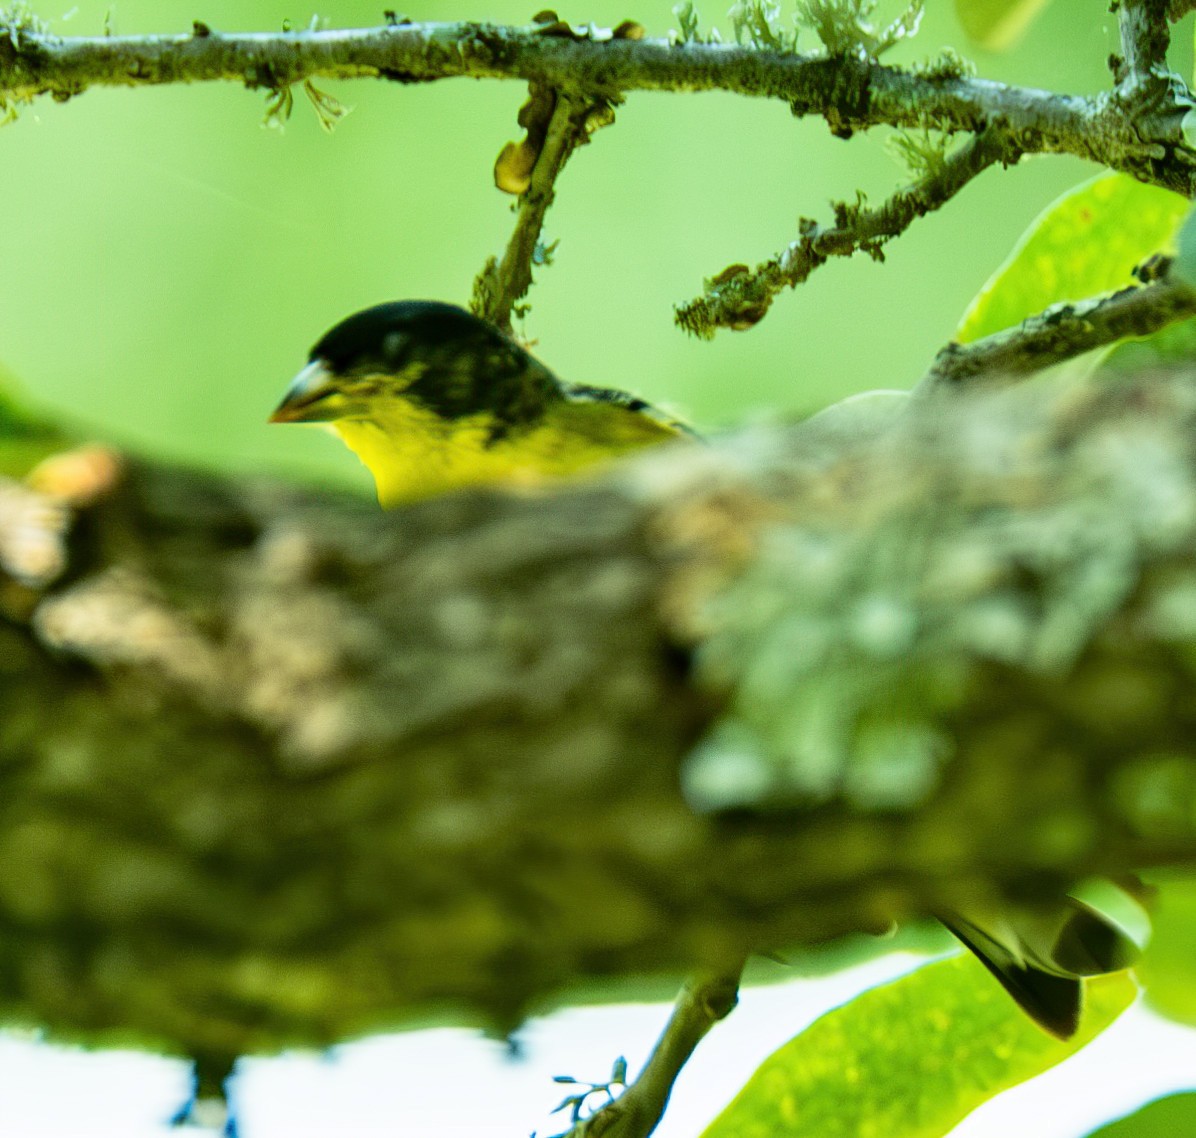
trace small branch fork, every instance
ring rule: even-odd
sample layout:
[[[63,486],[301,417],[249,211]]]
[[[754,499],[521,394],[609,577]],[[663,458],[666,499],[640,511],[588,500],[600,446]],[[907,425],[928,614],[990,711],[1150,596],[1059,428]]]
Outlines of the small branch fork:
[[[996,162],[1011,166],[1020,158],[1020,152],[1004,132],[989,127],[945,157],[939,166],[909,187],[894,194],[879,209],[869,210],[839,202],[835,205],[836,223],[824,229],[808,218],[802,221],[801,236],[777,256],[751,271],[745,266],[734,266],[707,282],[704,295],[677,309],[676,323],[691,333],[708,339],[718,327],[745,329],[763,317],[777,294],[786,287],[796,287],[833,256],[850,256],[860,250],[883,262],[883,244],[905,231],[918,218],[943,206],[976,176]]]

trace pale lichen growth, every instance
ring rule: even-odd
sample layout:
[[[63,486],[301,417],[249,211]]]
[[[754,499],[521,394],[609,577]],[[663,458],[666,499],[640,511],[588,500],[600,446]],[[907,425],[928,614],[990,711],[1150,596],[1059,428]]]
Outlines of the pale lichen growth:
[[[783,26],[781,6],[778,0],[736,0],[728,12],[737,43],[750,45],[760,49],[786,53],[797,52],[798,33],[796,29],[790,30]]]
[[[278,88],[269,92],[267,96],[266,110],[262,123],[263,127],[271,129],[283,130],[293,111],[294,101],[292,89],[288,86]]]
[[[314,109],[321,127],[326,133],[331,133],[343,118],[349,114],[353,108],[343,103],[332,95],[317,88],[309,78],[303,82],[303,89]]]
[[[37,15],[25,0],[19,0],[0,8],[0,38],[6,38],[14,52],[19,52],[24,48],[27,37],[44,37],[49,31],[49,24]],[[32,95],[13,91],[0,89],[0,126],[7,125],[15,121],[19,116],[20,107],[32,103]]]
[[[937,56],[914,64],[909,68],[912,74],[928,79],[942,81],[972,79],[977,73],[976,65],[951,47],[947,46],[940,50]]]
[[[1101,634],[1141,589],[1144,565],[1182,556],[1196,544],[1196,465],[1176,434],[1196,408],[1196,388],[1176,388],[1193,406],[1177,406],[1174,426],[1158,413],[1136,419],[1129,412],[1087,422],[1087,408],[1117,381],[1103,375],[1087,389],[1059,385],[1048,401],[1040,388],[1019,388],[972,400],[921,400],[853,440],[813,419],[800,429],[810,466],[799,475],[822,488],[822,506],[764,531],[747,570],[708,600],[703,617],[713,632],[699,651],[699,670],[706,683],[728,696],[727,713],[692,754],[683,773],[687,795],[698,808],[788,806],[843,800],[862,810],[907,809],[931,795],[960,742],[944,729],[987,676],[1000,673],[1040,685],[1065,681]],[[1136,618],[1144,629],[1164,626],[1196,596],[1196,582],[1184,571]],[[1147,696],[1112,666],[1100,677],[1102,707],[1135,706]],[[1176,636],[1191,638],[1191,616],[1175,622]]]
[[[913,36],[919,27],[923,10],[923,0],[914,0],[903,13],[887,25],[882,26],[872,21],[878,0],[800,0],[798,7],[798,22],[813,30],[829,55],[875,60],[903,40]]]
[[[15,51],[21,50],[23,36],[44,36],[49,30],[49,24],[37,15],[30,4],[22,0],[0,7],[0,35],[6,35]]]
[[[950,151],[950,139],[940,132],[925,127],[919,130],[897,130],[888,139],[889,149],[904,166],[914,179],[933,178],[941,177],[945,173],[947,159]]]
[[[678,21],[678,29],[669,30],[669,41],[674,44],[706,43],[713,44],[721,42],[721,36],[717,28],[711,28],[704,36],[701,31],[699,15],[693,0],[682,0],[671,8]]]

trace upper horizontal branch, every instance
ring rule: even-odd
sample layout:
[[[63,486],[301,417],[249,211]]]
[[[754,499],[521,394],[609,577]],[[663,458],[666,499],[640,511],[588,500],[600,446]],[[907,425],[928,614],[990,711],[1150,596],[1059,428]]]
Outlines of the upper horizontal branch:
[[[200,25],[193,35],[67,38],[24,32],[0,40],[0,91],[17,100],[45,94],[64,100],[95,86],[139,86],[186,82],[237,81],[255,88],[278,89],[306,79],[380,77],[402,82],[422,82],[454,77],[512,78],[610,97],[637,90],[721,91],[785,100],[797,115],[827,115],[837,130],[861,129],[880,124],[973,131],[991,122],[1009,133],[1024,152],[1069,152],[1122,170],[1142,156],[1143,144],[1109,104],[1091,99],[1002,84],[962,75],[950,68],[912,72],[853,58],[776,52],[726,44],[674,43],[661,39],[595,39],[546,34],[543,29],[464,22],[428,22],[364,29],[269,33],[220,34]],[[1190,188],[1192,177],[1173,172],[1154,179],[1177,188]]]

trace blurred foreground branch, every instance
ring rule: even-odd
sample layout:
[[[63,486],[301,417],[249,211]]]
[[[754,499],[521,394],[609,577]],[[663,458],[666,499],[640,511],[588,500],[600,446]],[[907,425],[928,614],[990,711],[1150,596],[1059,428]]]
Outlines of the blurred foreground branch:
[[[1188,696],[1196,620],[1196,377],[1187,374],[1064,389],[1036,383],[991,395],[911,400],[883,432],[840,414],[710,447],[665,447],[592,482],[535,496],[456,495],[385,515],[360,502],[134,464],[119,487],[78,516],[58,582],[38,588],[9,579],[0,591],[0,1002],[5,1016],[91,1040],[112,1033],[210,1058],[329,1042],[447,1010],[509,1030],[530,1007],[602,978],[732,967],[743,952],[819,942],[990,894],[1047,895],[1088,873],[1117,873],[1196,858],[1196,712]]]

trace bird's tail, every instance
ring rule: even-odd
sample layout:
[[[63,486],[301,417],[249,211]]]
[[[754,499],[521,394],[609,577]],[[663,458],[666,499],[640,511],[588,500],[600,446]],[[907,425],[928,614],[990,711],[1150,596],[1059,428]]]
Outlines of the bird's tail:
[[[1120,971],[1133,965],[1139,954],[1138,944],[1113,920],[1080,900],[1068,897],[1060,904],[1042,912],[1003,911],[982,917],[959,911],[940,917],[949,930],[971,950],[1027,1014],[1046,1031],[1064,1040],[1077,1031],[1083,1004],[1083,977]]]

